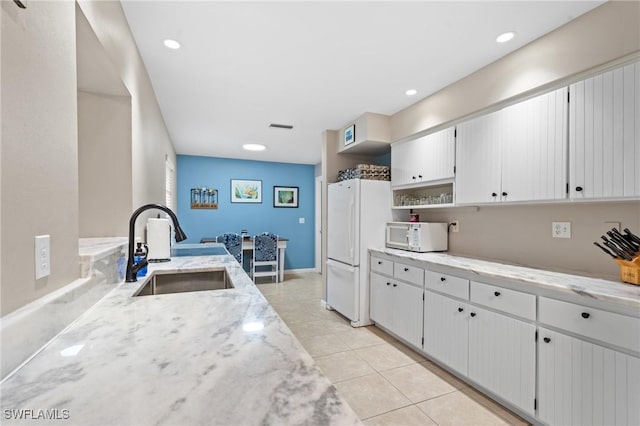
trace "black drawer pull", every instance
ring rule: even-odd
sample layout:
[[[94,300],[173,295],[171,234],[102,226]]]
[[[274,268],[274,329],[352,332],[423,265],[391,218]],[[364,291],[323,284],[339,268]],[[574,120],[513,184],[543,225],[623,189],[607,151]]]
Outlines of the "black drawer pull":
[[[505,197],[509,194],[506,192],[502,192],[502,196],[506,196]]]
[[[405,267],[404,270],[405,272],[409,271],[409,268]]]
[[[378,261],[377,264],[380,265],[382,264],[382,261]]]
[[[471,317],[475,317],[476,315],[476,313],[475,312],[471,312],[470,315]]]
[[[545,343],[550,343],[551,339],[548,337],[544,337],[543,339]]]
[[[501,293],[499,291],[495,291],[494,294],[497,298],[498,295],[499,297]]]
[[[441,277],[440,280],[442,282],[446,281],[446,278],[445,277]]]
[[[389,282],[386,283],[387,287],[388,286],[392,284]]]
[[[493,197],[496,197],[497,195],[498,194],[494,192],[490,195]]]
[[[416,178],[416,176],[412,176],[412,179],[415,180]]]
[[[418,175],[418,178],[422,179],[423,176],[422,175]]]
[[[582,318],[588,319],[590,316],[590,314],[586,312],[582,312],[581,314]]]
[[[583,187],[579,186],[577,186],[576,189],[577,192],[579,192],[583,191]]]
[[[394,282],[393,287],[397,287],[397,283],[396,285]]]
[[[461,307],[459,307],[458,310],[458,312],[462,312],[465,310]]]

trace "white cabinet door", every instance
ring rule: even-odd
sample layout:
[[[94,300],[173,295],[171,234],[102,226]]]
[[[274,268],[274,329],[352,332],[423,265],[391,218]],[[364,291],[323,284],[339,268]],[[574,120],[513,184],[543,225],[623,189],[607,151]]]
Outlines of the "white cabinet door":
[[[370,295],[370,317],[376,323],[410,343],[418,348],[422,347],[423,305],[423,289],[415,286],[399,282],[371,272]]]
[[[468,326],[469,316],[467,304],[429,291],[425,291],[424,320],[424,351],[462,374],[467,375],[468,355]]]
[[[417,139],[391,146],[391,166],[392,186],[396,186],[454,178],[455,146],[455,129],[451,127]]]
[[[399,282],[392,283],[393,301],[393,312],[394,318],[392,331],[409,343],[417,347],[422,347],[423,325],[423,295],[424,289]]]
[[[486,203],[500,201],[501,187],[501,149],[502,127],[501,112],[497,111],[459,124],[457,128],[456,153],[456,204]]]
[[[538,384],[539,391],[538,418],[549,425],[640,425],[640,359],[559,333],[540,328],[538,341],[539,359]]]
[[[534,404],[536,383],[535,332],[535,326],[506,316],[475,307],[469,307],[469,353],[468,376],[486,388],[530,414],[534,415]]]
[[[577,199],[640,197],[640,63],[633,63],[570,85],[570,129],[569,133],[570,157],[570,197]]]
[[[565,87],[507,107],[502,110],[502,174],[501,197],[502,201],[557,200],[566,198],[567,138],[567,88]]]
[[[370,277],[370,318],[378,324],[385,328],[390,329],[392,326],[392,319],[391,284],[391,279],[371,272]]]

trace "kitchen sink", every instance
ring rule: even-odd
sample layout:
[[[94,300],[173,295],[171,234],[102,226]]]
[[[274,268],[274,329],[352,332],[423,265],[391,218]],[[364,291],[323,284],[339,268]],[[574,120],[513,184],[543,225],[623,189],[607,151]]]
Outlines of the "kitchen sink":
[[[159,274],[154,275],[141,289],[136,292],[133,296],[141,296],[176,293],[227,289],[233,287],[227,275],[226,271],[222,270],[218,271],[199,272],[183,273]]]

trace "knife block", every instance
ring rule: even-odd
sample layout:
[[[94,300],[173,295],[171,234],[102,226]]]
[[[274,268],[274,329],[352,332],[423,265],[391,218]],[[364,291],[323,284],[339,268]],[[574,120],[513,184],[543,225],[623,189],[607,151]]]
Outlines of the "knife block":
[[[638,253],[636,257],[631,261],[627,261],[622,259],[613,259],[619,265],[620,269],[620,276],[622,281],[628,283],[636,285],[640,285],[640,253]]]

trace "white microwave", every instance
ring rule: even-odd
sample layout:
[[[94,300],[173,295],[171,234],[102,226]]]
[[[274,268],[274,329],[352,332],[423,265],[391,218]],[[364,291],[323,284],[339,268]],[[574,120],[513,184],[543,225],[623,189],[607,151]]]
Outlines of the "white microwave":
[[[445,251],[448,249],[448,223],[408,222],[388,222],[386,228],[386,247],[418,252]]]

